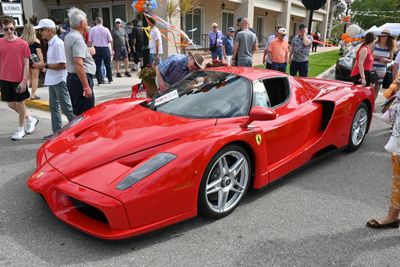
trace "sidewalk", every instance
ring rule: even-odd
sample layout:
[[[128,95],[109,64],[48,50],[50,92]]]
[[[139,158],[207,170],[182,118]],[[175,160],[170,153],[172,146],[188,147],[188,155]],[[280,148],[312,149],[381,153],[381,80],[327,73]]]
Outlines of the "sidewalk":
[[[138,72],[131,72],[132,77],[128,78],[129,77],[116,78],[114,72],[114,80],[112,84],[103,84],[100,86],[97,85],[97,80],[93,79],[95,84],[94,89],[96,105],[100,103],[114,99],[126,97],[130,97],[131,93],[131,87],[135,84],[140,83],[140,80],[137,76]],[[26,106],[28,107],[42,110],[49,111],[48,94],[48,87],[41,87],[37,91],[37,95],[42,99],[38,100],[26,100]],[[264,51],[263,49],[259,49],[253,56],[253,66],[261,65]],[[335,50],[339,49],[336,47],[318,47],[318,51],[314,53],[310,53],[310,55],[313,54]],[[205,59],[204,65],[211,61],[211,54],[207,53],[202,50],[199,50],[198,53],[202,54]]]
[[[132,77],[125,77],[117,78],[114,73],[114,79],[112,84],[107,84],[97,85],[97,81],[98,80],[94,79],[94,90],[96,105],[100,103],[114,99],[126,97],[130,97],[131,93],[131,89],[132,85],[139,83],[141,81],[137,76],[138,72],[131,72]],[[26,106],[28,107],[42,110],[49,111],[49,98],[48,87],[41,87],[37,91],[37,95],[42,99],[38,100],[26,100]]]

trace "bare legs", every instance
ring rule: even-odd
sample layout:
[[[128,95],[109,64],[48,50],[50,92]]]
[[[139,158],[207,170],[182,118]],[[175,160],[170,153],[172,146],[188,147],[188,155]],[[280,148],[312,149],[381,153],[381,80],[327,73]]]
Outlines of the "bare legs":
[[[19,127],[23,127],[25,124],[28,117],[24,101],[20,101],[22,102],[7,102],[8,106],[12,109],[19,114]]]
[[[30,69],[30,76],[32,92],[31,95],[31,99],[35,99],[37,88],[38,90],[39,78],[39,70],[37,69]]]

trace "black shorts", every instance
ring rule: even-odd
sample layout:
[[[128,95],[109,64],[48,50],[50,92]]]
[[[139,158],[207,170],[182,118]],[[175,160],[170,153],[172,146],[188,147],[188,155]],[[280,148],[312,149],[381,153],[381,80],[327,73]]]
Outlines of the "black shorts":
[[[127,58],[128,58],[128,54],[127,49],[124,45],[123,47],[115,47],[115,48],[114,60],[123,60]]]
[[[17,86],[18,88],[19,83],[0,80],[1,96],[1,100],[5,102],[21,102],[31,97],[29,92],[28,89],[24,92],[22,93],[17,93],[16,90]]]
[[[375,83],[377,79],[375,71],[373,74],[371,71],[365,71],[364,74],[365,74],[366,86],[369,86],[370,83]],[[352,81],[355,85],[360,85],[361,83],[361,76],[362,75],[358,74],[354,76],[352,76],[350,77]]]

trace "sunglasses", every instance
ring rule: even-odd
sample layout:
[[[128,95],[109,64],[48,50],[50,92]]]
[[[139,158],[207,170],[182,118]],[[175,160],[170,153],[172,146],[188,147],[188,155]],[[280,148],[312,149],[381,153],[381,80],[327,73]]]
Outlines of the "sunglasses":
[[[219,28],[217,27],[212,27],[215,28]]]
[[[116,22],[116,24],[121,24],[121,22]]]
[[[3,31],[5,32],[9,31],[13,32],[15,29],[16,28],[10,27],[3,27]]]

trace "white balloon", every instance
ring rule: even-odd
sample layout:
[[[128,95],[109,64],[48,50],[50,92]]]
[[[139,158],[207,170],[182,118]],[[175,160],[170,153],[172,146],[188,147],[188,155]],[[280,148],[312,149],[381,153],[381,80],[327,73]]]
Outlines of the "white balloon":
[[[362,32],[362,29],[357,25],[353,24],[349,26],[348,26],[346,30],[346,33],[349,37],[354,38]]]

